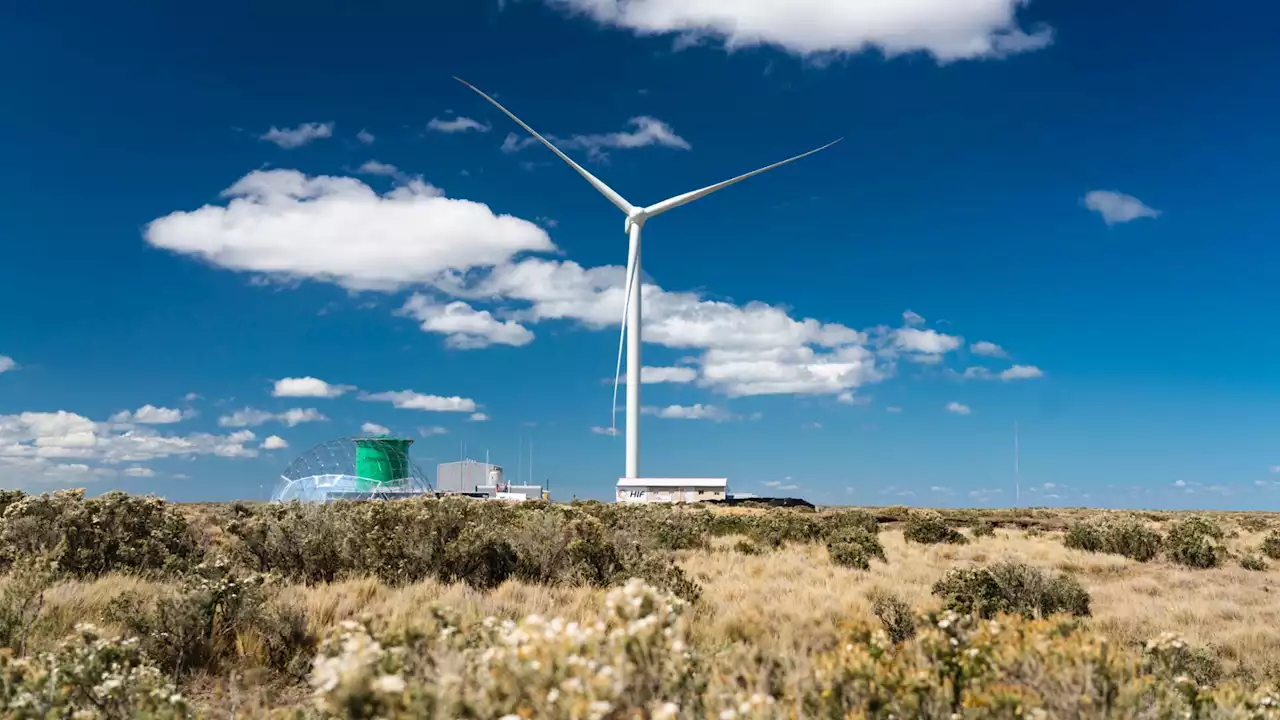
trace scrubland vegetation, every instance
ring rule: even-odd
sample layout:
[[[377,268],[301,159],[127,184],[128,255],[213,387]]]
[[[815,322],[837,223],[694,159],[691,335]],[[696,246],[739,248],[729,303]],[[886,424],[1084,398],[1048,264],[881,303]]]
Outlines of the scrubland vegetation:
[[[90,500],[75,491],[36,496],[0,490],[0,703],[11,718],[336,718],[771,718],[1280,717],[1280,597],[1274,589],[1280,552],[1280,522],[1263,513],[1201,514],[1042,510],[980,511],[714,509],[421,500],[316,506],[178,505],[113,492]]]

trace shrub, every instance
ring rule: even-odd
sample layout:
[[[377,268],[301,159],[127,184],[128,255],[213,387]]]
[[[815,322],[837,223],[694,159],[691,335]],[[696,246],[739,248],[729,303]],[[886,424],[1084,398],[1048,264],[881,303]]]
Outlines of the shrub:
[[[936,544],[940,543],[965,544],[969,541],[963,534],[947,525],[941,514],[935,511],[927,510],[923,511],[913,510],[908,514],[904,531],[904,538],[908,541],[923,544]]]
[[[974,614],[987,619],[998,613],[1017,613],[1029,618],[1044,617],[1057,613],[1067,613],[1077,616],[1090,616],[1090,596],[1073,576],[1048,574],[1036,567],[1017,562],[1001,562],[985,567],[959,568],[951,570],[933,586],[933,595],[943,598],[946,608],[967,614]]]
[[[268,577],[256,574],[245,576],[235,574],[224,561],[199,565],[175,592],[152,599],[129,593],[118,597],[108,609],[107,618],[140,638],[142,649],[162,668],[175,675],[185,675],[198,671],[217,673],[245,660],[258,661],[275,670],[299,677],[304,670],[306,660],[315,649],[315,640],[307,631],[305,618],[295,609],[273,603],[274,593]],[[242,657],[249,648],[258,649],[262,656],[255,658]]]
[[[1271,525],[1268,519],[1262,517],[1250,515],[1240,518],[1238,522],[1241,528],[1250,532],[1259,532],[1268,529]]]
[[[0,587],[0,648],[11,648],[20,656],[26,654],[26,642],[30,631],[38,617],[42,607],[44,592],[53,582],[56,576],[56,566],[40,558],[21,558],[14,565]]]
[[[1219,566],[1226,556],[1226,549],[1221,543],[1224,537],[1224,533],[1221,527],[1211,520],[1198,516],[1192,516],[1175,522],[1169,529],[1166,541],[1166,553],[1172,562],[1188,567],[1205,569]]]
[[[176,689],[142,653],[135,639],[104,638],[91,624],[76,625],[76,632],[52,651],[30,658],[14,659],[6,653],[0,653],[0,705],[9,711],[7,717],[18,719],[53,718],[100,718],[113,720],[186,718],[189,711],[188,705]]]
[[[1072,523],[1064,536],[1063,544],[1069,548],[1090,552],[1097,552],[1121,555],[1142,562],[1150,561],[1158,555],[1164,541],[1158,532],[1148,527],[1137,516],[1125,515],[1121,516],[1108,516],[1099,520]]]
[[[1274,560],[1280,560],[1280,531],[1276,530],[1272,530],[1263,540],[1260,547],[1260,551],[1266,556]]]
[[[1240,566],[1246,570],[1255,571],[1266,571],[1268,568],[1266,561],[1256,555],[1250,553],[1241,557],[1240,562]]]
[[[870,570],[870,560],[865,548],[858,544],[849,542],[829,541],[826,546],[832,563],[839,566],[853,569]]]
[[[865,510],[858,509],[854,510],[839,511],[828,514],[821,519],[825,531],[828,536],[836,535],[848,530],[860,530],[872,535],[879,533],[879,523],[875,516]]]
[[[868,594],[872,604],[872,612],[882,624],[891,641],[896,644],[902,643],[915,635],[916,631],[916,620],[910,605],[893,593],[877,589]]]
[[[971,532],[974,537],[993,537],[995,534],[995,526],[991,521],[982,520],[973,525]]]
[[[748,533],[750,537],[762,546],[768,548],[779,548],[788,543],[805,543],[817,541],[823,536],[823,526],[811,516],[790,510],[783,510],[768,513],[757,517]]]
[[[56,563],[60,571],[82,578],[96,577],[108,572],[127,571],[142,573],[178,573],[197,563],[202,553],[194,533],[181,513],[156,497],[134,497],[118,491],[108,492],[97,498],[86,499],[82,489],[19,498],[7,506],[0,521],[0,564],[8,564],[20,557],[44,556]]]
[[[746,555],[759,555],[763,553],[763,551],[760,546],[748,540],[740,540],[734,544],[733,549],[736,552]]]

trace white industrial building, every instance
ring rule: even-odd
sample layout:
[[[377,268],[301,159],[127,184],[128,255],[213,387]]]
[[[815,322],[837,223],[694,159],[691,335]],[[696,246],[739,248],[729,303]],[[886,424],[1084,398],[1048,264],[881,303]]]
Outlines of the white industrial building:
[[[540,485],[514,483],[509,484],[504,479],[503,467],[497,465],[469,459],[437,464],[436,491],[445,495],[461,495],[500,500],[510,500],[515,501],[548,499],[548,495]]]
[[[639,503],[690,503],[725,499],[727,495],[727,478],[620,478],[617,483],[617,501]]]

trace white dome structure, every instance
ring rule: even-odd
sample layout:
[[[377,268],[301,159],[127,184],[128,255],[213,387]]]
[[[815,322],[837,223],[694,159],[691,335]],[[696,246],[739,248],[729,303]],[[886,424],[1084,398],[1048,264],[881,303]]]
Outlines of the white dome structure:
[[[332,440],[316,446],[293,461],[282,474],[271,502],[327,502],[340,499],[390,499],[429,495],[433,491],[427,477],[409,460],[408,449],[414,440],[405,438],[355,436]]]

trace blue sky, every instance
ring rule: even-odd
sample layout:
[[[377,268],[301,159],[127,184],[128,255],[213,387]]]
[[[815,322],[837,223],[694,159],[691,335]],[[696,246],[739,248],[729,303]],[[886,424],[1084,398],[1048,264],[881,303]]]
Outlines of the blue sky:
[[[646,366],[657,368],[644,386],[643,475],[729,477],[732,489],[854,504],[1012,505],[1014,421],[1021,425],[1023,504],[1280,509],[1280,393],[1275,189],[1280,182],[1279,48],[1267,32],[1277,18],[1207,15],[1200,3],[920,0],[909,9],[853,0],[678,2],[674,0],[489,0],[469,3],[223,4],[205,9],[144,2],[125,9],[32,2],[8,11],[0,35],[5,111],[0,114],[0,239],[0,485],[37,491],[68,486],[158,493],[179,501],[266,497],[286,462],[315,443],[377,425],[415,437],[414,458],[433,475],[436,460],[486,453],[515,476],[519,446],[535,443],[534,472],[559,497],[610,497],[623,463],[623,438],[607,436],[626,244],[621,213],[453,75],[490,93],[636,204],[649,204],[845,137],[838,146],[654,219],[645,228]]]

